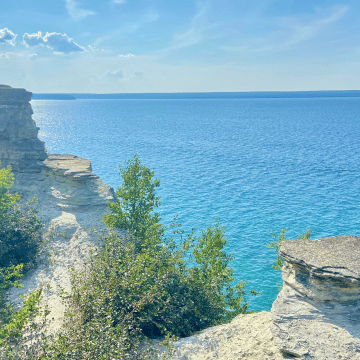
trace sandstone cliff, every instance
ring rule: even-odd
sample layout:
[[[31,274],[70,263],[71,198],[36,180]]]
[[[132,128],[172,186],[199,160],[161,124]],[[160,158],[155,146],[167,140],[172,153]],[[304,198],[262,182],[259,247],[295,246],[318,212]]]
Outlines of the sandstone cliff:
[[[353,360],[360,359],[360,238],[353,236],[339,236],[312,240],[285,241],[280,248],[280,256],[285,260],[282,272],[284,283],[282,290],[272,306],[273,322],[271,329],[277,342],[284,351],[295,356],[318,360],[333,359],[344,359]]]
[[[39,130],[31,117],[32,111],[30,103],[31,93],[21,89],[16,89],[6,86],[0,86],[0,161],[3,166],[11,165],[15,178],[14,190],[21,194],[23,203],[35,196],[40,200],[33,205],[44,225],[44,236],[45,242],[42,254],[37,260],[38,266],[22,278],[23,288],[12,288],[7,292],[8,300],[20,307],[22,300],[19,295],[28,293],[44,283],[49,283],[51,287],[50,291],[45,294],[44,303],[48,305],[51,312],[49,316],[51,320],[48,326],[50,331],[54,331],[60,327],[64,311],[64,307],[58,294],[61,289],[70,290],[70,266],[81,267],[91,245],[97,245],[97,236],[90,232],[91,227],[99,231],[106,226],[101,221],[103,213],[107,211],[107,201],[115,201],[113,188],[104,184],[99,177],[92,172],[90,161],[72,155],[46,154],[44,144],[37,136]]]
[[[285,261],[282,273],[284,285],[270,312],[263,312],[238,316],[231,323],[207,329],[196,335],[176,342],[173,360],[224,359],[273,360],[294,358],[322,360],[329,359],[360,359],[360,285],[360,238],[348,236],[309,240],[287,241],[281,244],[280,254]],[[14,189],[20,193],[24,202],[36,196],[39,200],[35,207],[44,225],[44,238],[46,242],[42,253],[37,260],[37,268],[28,273],[23,279],[24,288],[11,288],[7,294],[9,300],[21,307],[22,300],[18,295],[27,293],[48,282],[52,288],[45,294],[44,301],[49,307],[51,320],[47,326],[50,332],[55,332],[61,325],[65,308],[59,295],[61,289],[70,290],[70,267],[81,268],[91,246],[97,245],[97,236],[90,232],[91,227],[99,230],[105,226],[101,221],[103,213],[107,211],[107,201],[115,201],[113,189],[105,184],[92,171],[90,161],[72,155],[46,154],[43,142],[37,138],[38,129],[31,117],[32,112],[30,104],[31,94],[23,89],[15,89],[0,85],[0,160],[3,166],[11,165],[16,179]]]

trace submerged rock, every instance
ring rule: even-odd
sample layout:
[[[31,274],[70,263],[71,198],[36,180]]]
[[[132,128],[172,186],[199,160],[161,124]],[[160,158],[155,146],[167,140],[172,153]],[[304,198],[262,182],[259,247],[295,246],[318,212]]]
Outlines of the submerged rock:
[[[284,281],[283,288],[272,306],[273,322],[271,329],[275,338],[284,352],[295,356],[318,360],[327,359],[360,359],[360,238],[353,236],[343,236],[323,238],[316,240],[306,240],[286,241],[281,243],[279,255],[284,259],[282,275]]]

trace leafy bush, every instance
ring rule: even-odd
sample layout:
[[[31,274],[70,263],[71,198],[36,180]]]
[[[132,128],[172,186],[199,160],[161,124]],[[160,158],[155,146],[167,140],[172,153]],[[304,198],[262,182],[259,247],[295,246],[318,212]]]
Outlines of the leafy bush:
[[[37,251],[40,244],[42,225],[40,221],[36,216],[33,210],[29,206],[31,202],[36,200],[30,201],[26,206],[18,204],[20,197],[18,194],[10,194],[9,190],[12,186],[14,182],[14,177],[11,171],[11,167],[0,168],[0,268],[6,268],[13,265],[23,264],[23,271],[26,272],[34,265]]]
[[[11,343],[22,336],[22,330],[29,320],[35,317],[39,309],[37,305],[40,301],[41,295],[41,289],[32,292],[24,302],[24,306],[18,311],[14,312],[12,306],[7,304],[4,298],[4,294],[7,289],[12,286],[21,287],[19,280],[24,273],[34,266],[35,262],[35,256],[38,250],[42,226],[32,209],[19,205],[20,196],[17,194],[13,195],[9,191],[15,181],[10,166],[6,168],[0,168],[0,345],[1,351],[4,356],[12,351]]]
[[[216,221],[198,236],[193,233],[184,236],[182,231],[173,224],[174,236],[168,239],[164,237],[163,227],[159,223],[159,216],[153,213],[153,209],[159,205],[159,199],[155,194],[155,189],[159,184],[158,180],[153,181],[153,173],[142,165],[136,155],[121,172],[124,181],[122,186],[117,192],[118,203],[108,205],[113,214],[105,215],[105,220],[110,226],[108,236],[98,235],[103,247],[91,254],[82,271],[72,270],[72,294],[63,293],[69,304],[66,325],[54,341],[49,339],[39,352],[39,358],[64,359],[131,359],[144,358],[139,346],[142,339],[146,338],[187,336],[208,327],[228,322],[238,314],[249,312],[244,289],[246,282],[241,282],[233,286],[233,269],[228,265],[233,257],[224,251],[227,241],[222,227]],[[120,235],[115,229],[123,227],[128,230],[126,237]]]
[[[113,203],[108,203],[108,207],[113,213],[104,215],[104,221],[108,227],[114,227],[128,231],[132,235],[133,240],[144,241],[148,236],[156,234],[159,237],[163,236],[164,228],[160,223],[160,218],[159,213],[153,212],[154,208],[160,206],[160,197],[156,196],[156,188],[160,186],[160,181],[157,179],[153,179],[155,173],[141,164],[139,157],[135,154],[134,158],[126,162],[126,168],[118,167],[123,181],[123,186],[117,189],[115,195],[118,201]]]

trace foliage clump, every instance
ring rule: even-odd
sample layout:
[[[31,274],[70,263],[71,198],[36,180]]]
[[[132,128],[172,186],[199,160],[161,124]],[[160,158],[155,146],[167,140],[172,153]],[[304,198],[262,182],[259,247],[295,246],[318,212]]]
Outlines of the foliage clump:
[[[4,356],[13,351],[11,345],[17,340],[22,337],[22,330],[29,321],[35,317],[39,310],[37,305],[40,301],[42,289],[39,289],[29,294],[28,298],[23,301],[24,305],[19,311],[15,312],[11,304],[6,304],[4,296],[6,290],[12,286],[21,287],[19,280],[26,272],[35,266],[35,260],[41,241],[41,236],[42,224],[33,211],[29,206],[35,199],[28,202],[27,207],[19,205],[20,197],[18,194],[10,194],[10,190],[14,182],[14,177],[11,171],[11,166],[5,168],[0,168],[0,351]]]
[[[109,227],[108,235],[100,234],[99,238],[102,248],[93,252],[82,271],[72,270],[72,294],[64,294],[69,306],[65,328],[54,340],[49,340],[39,353],[40,358],[64,359],[142,359],[146,357],[139,346],[144,338],[160,338],[184,337],[208,327],[228,322],[238,314],[249,312],[244,289],[246,281],[233,285],[233,270],[229,265],[233,257],[224,251],[227,241],[224,233],[225,229],[216,221],[198,235],[193,232],[185,236],[174,219],[173,236],[167,239],[164,234],[164,228],[160,223],[160,216],[153,210],[161,204],[155,192],[160,183],[154,176],[154,172],[143,166],[136,155],[124,168],[119,168],[124,184],[116,191],[117,203],[109,203],[110,214],[104,215],[104,220]],[[121,235],[120,229],[127,229],[126,235]]]
[[[0,169],[0,268],[5,268],[22,264],[24,273],[35,265],[35,256],[39,248],[42,225],[40,221],[36,216],[32,208],[19,205],[20,197],[18,194],[11,194],[9,191],[13,185],[14,179],[10,166]],[[27,205],[36,200],[32,199]]]

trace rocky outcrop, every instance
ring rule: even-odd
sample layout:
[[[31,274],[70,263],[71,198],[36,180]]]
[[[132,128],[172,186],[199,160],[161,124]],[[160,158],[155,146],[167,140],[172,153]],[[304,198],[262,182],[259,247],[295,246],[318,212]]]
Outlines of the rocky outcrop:
[[[7,294],[7,299],[17,307],[21,306],[22,300],[18,295],[26,295],[31,291],[44,284],[49,284],[52,288],[45,293],[43,304],[48,305],[50,311],[48,328],[49,332],[56,331],[61,325],[65,307],[59,295],[60,289],[70,290],[70,266],[80,269],[92,246],[98,246],[98,236],[93,234],[91,228],[99,231],[106,226],[101,222],[103,214],[107,212],[107,201],[115,201],[114,191],[111,187],[103,183],[99,177],[93,173],[90,161],[73,155],[46,154],[43,142],[38,139],[38,129],[31,117],[32,111],[30,103],[31,93],[23,89],[15,89],[5,86],[0,86],[0,159],[2,166],[11,165],[15,178],[15,184],[12,190],[20,193],[23,202],[37,196],[38,200],[33,206],[44,225],[44,241],[42,253],[37,260],[37,267],[22,278],[23,288],[11,288]]]
[[[44,143],[38,139],[38,129],[34,121],[31,117],[33,113],[29,102],[32,94],[24,89],[15,89],[4,85],[0,85],[0,158],[3,166],[11,165],[13,171],[19,173],[37,173],[41,172],[41,161],[45,160],[46,155]]]
[[[229,359],[270,360],[297,358],[323,360],[327,359],[360,360],[360,239],[351,235],[313,240],[286,241],[281,244],[280,255],[285,261],[282,272],[284,286],[270,311],[237,316],[231,323],[207,329],[195,335],[175,342],[173,360]],[[50,284],[50,289],[44,293],[43,305],[48,305],[50,312],[47,327],[50,334],[61,327],[65,306],[58,293],[63,289],[70,291],[70,267],[81,269],[92,245],[99,246],[97,235],[92,233],[91,228],[99,231],[106,226],[100,221],[107,210],[107,201],[115,201],[114,190],[102,182],[100,178],[92,172],[91,162],[73,155],[46,154],[43,142],[37,138],[38,129],[31,117],[32,112],[30,104],[31,92],[0,85],[0,160],[3,166],[11,165],[15,176],[15,188],[25,201],[35,196],[40,200],[33,205],[44,225],[44,242],[42,253],[37,260],[37,267],[22,278],[23,288],[11,288],[7,293],[7,298],[18,308],[23,302],[19,295],[24,295],[44,284]],[[159,355],[165,351],[158,348]]]
[[[213,359],[230,360],[240,359],[253,360],[277,360],[290,359],[287,355],[282,353],[270,330],[270,325],[272,321],[270,312],[262,311],[262,312],[250,314],[240,314],[228,324],[212,327],[204,330],[197,334],[190,337],[184,338],[174,343],[174,353],[170,360],[209,360]],[[158,354],[164,356],[168,352],[163,348],[158,348]]]
[[[339,236],[310,240],[285,241],[281,243],[279,255],[285,260],[282,272],[282,276],[284,281],[283,288],[272,306],[273,322],[271,329],[276,340],[284,352],[297,357],[320,360],[331,359],[360,359],[360,238],[353,236]]]

